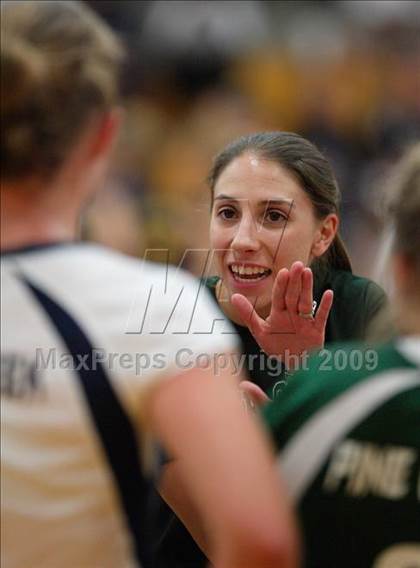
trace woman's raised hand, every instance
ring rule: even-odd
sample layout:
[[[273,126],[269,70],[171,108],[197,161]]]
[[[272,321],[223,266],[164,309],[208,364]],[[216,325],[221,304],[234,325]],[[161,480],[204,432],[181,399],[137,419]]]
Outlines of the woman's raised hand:
[[[249,300],[241,294],[234,294],[231,299],[233,305],[263,351],[270,355],[278,356],[285,364],[287,368],[293,368],[299,357],[312,350],[322,348],[324,344],[326,323],[333,301],[333,290],[325,291],[315,314],[313,314],[313,278],[312,271],[301,262],[297,260],[290,269],[284,268],[278,272],[273,286],[271,311],[266,320],[260,317]]]

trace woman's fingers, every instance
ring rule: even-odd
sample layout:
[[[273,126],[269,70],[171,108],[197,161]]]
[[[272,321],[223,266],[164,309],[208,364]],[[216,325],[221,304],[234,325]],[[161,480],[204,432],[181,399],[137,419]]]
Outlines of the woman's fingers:
[[[246,398],[249,406],[260,407],[269,402],[271,400],[260,387],[250,381],[244,380],[240,382],[239,387],[240,390]]]
[[[247,326],[253,335],[257,335],[261,331],[262,325],[264,321],[257,313],[254,307],[251,303],[247,298],[240,294],[234,294],[231,298],[231,302],[233,306],[237,309],[238,313],[246,326]]]
[[[318,330],[323,332],[325,328],[327,319],[331,308],[332,307],[334,294],[332,290],[326,290],[323,295],[315,316],[315,326]]]
[[[288,284],[289,278],[289,273],[288,269],[284,268],[278,272],[275,280],[272,292],[272,311],[283,311],[286,309],[285,296]]]
[[[312,314],[313,300],[313,277],[311,268],[306,267],[303,271],[301,280],[302,284],[300,297],[298,303],[298,314],[304,314],[308,315]]]
[[[285,297],[285,303],[287,308],[291,315],[296,315],[298,312],[298,305],[302,288],[302,274],[304,270],[304,266],[302,262],[298,261],[298,262],[293,263],[289,273],[289,278],[286,292]]]

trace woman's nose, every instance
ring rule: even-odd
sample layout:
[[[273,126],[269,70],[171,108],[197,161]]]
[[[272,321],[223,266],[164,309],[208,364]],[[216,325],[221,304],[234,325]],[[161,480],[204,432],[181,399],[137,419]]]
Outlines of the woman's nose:
[[[257,225],[251,215],[242,218],[240,223],[231,243],[231,248],[238,251],[255,251],[260,248],[260,244]]]

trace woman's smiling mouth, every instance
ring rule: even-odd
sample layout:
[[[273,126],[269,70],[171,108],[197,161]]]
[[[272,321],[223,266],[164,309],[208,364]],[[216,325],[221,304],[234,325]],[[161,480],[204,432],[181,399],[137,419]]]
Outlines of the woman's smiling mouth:
[[[241,283],[255,283],[263,280],[268,277],[272,273],[271,269],[266,268],[262,266],[240,263],[229,263],[229,269],[235,281]]]

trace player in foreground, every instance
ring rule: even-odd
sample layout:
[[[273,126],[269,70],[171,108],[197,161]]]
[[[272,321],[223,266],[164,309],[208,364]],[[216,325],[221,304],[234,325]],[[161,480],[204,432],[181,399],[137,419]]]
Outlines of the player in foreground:
[[[304,539],[304,567],[310,568],[420,568],[420,274],[420,143],[406,157],[393,181],[389,212],[393,235],[392,269],[395,283],[395,297],[392,303],[400,336],[393,341],[376,348],[354,345],[320,353],[312,362],[310,370],[296,375],[280,399],[266,408],[266,416],[281,456],[281,463],[291,495],[297,503]]]
[[[117,72],[122,54],[118,41],[106,26],[80,2],[9,2],[2,5],[1,21],[2,235],[2,303],[3,327],[1,351],[2,501],[2,568],[117,568],[152,565],[147,504],[149,488],[146,476],[151,434],[156,435],[173,458],[172,468],[197,512],[198,522],[208,529],[210,558],[217,568],[296,567],[295,531],[286,503],[276,481],[269,447],[257,423],[243,412],[235,379],[227,367],[217,379],[210,368],[180,369],[177,354],[187,346],[192,354],[221,354],[236,349],[230,335],[193,333],[218,316],[212,300],[203,295],[196,306],[196,282],[186,274],[170,272],[170,291],[151,300],[137,333],[125,333],[134,298],[147,296],[153,287],[165,281],[166,268],[140,263],[104,248],[75,242],[81,208],[102,183],[119,123],[119,112],[115,109]],[[184,305],[168,319],[178,294]],[[190,332],[182,333],[188,326],[194,306],[194,320]],[[170,475],[165,487],[171,500]]]

